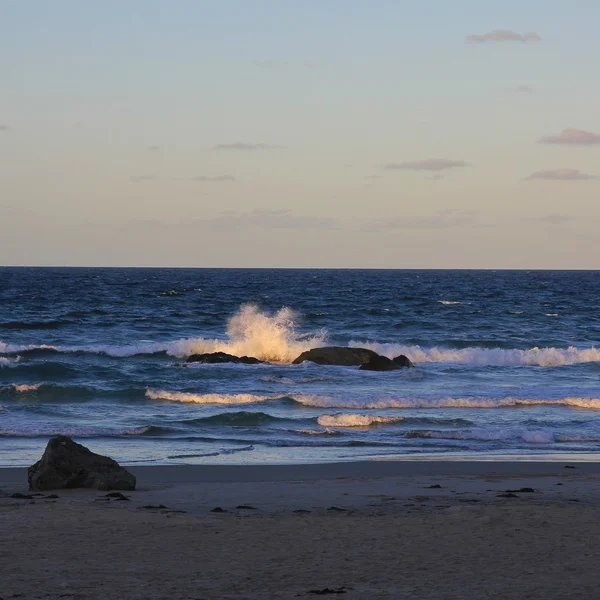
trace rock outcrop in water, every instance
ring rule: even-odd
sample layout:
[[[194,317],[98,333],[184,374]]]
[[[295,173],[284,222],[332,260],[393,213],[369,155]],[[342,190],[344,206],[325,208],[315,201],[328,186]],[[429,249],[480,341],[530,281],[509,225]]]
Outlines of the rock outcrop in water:
[[[240,357],[222,352],[216,352],[212,353],[193,354],[188,357],[186,361],[188,363],[192,362],[204,364],[219,364],[224,363],[247,364],[261,364],[264,362],[254,357],[244,356]]]
[[[413,367],[412,362],[404,355],[400,355],[392,359],[382,356],[371,350],[362,348],[348,347],[333,347],[327,347],[315,348],[304,352],[294,360],[292,364],[299,364],[305,361],[309,361],[322,365],[355,366],[359,366],[362,370],[385,371],[396,370],[405,367]]]
[[[305,361],[309,361],[322,365],[357,366],[367,363],[374,358],[380,356],[375,352],[364,348],[344,347],[333,347],[327,347],[315,348],[304,352],[294,360],[292,364],[299,364]]]
[[[88,448],[73,441],[69,436],[57,436],[50,439],[48,443],[42,458],[28,469],[28,479],[30,491],[42,491],[69,488],[91,488],[101,490],[134,490],[136,485],[136,478],[124,468],[111,458],[93,453]]]
[[[379,355],[374,356],[368,362],[361,365],[359,370],[382,371],[391,371],[413,366],[411,361],[404,355],[400,355],[392,359]]]

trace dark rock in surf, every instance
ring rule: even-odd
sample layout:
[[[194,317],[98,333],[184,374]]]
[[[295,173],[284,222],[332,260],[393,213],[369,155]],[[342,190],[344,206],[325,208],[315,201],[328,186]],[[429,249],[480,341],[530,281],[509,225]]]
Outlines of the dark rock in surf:
[[[190,363],[191,362],[205,364],[219,364],[224,363],[247,364],[261,364],[264,362],[254,357],[244,356],[240,357],[222,352],[215,352],[213,353],[195,354],[191,355],[187,358],[186,362]]]
[[[394,357],[392,360],[395,364],[402,368],[409,368],[414,366],[412,362],[408,357],[402,354],[401,355]]]
[[[42,458],[28,469],[28,480],[30,490],[34,491],[38,490],[42,491],[69,488],[91,488],[105,491],[112,490],[134,490],[136,485],[136,478],[124,468],[111,458],[96,454],[66,436],[57,436],[50,439]]]
[[[383,371],[390,371],[410,367],[412,367],[412,362],[404,355],[400,355],[392,359],[390,359],[384,356],[377,355],[371,358],[368,362],[360,366],[360,370]]]
[[[371,358],[368,362],[361,365],[359,370],[380,371],[389,371],[398,370],[402,368],[390,359],[384,356],[377,355],[377,356]]]
[[[354,366],[358,366],[367,363],[373,358],[380,356],[375,352],[364,348],[344,347],[333,347],[324,347],[312,349],[304,352],[294,360],[292,364],[299,364],[305,361],[309,361],[321,365]]]

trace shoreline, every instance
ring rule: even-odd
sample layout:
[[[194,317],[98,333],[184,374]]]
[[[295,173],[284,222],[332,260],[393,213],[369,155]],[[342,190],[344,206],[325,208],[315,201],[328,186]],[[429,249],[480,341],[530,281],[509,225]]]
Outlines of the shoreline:
[[[150,481],[166,485],[186,483],[237,482],[242,483],[266,481],[273,482],[312,480],[327,480],[341,478],[372,477],[376,478],[425,476],[458,477],[473,477],[488,473],[509,477],[525,477],[556,476],[563,474],[567,465],[573,466],[578,474],[600,475],[600,456],[597,461],[588,460],[584,461],[570,460],[563,455],[560,460],[497,460],[489,458],[478,460],[413,460],[377,460],[297,464],[216,464],[138,465],[119,463],[136,476],[138,481]],[[27,483],[27,467],[0,467],[0,487],[13,486],[23,482]]]

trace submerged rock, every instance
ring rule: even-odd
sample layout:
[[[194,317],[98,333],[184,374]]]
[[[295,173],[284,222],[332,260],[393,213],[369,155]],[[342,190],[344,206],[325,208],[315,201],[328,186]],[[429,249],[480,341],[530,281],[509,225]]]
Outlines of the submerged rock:
[[[86,447],[75,442],[68,436],[57,436],[50,439],[48,443],[42,458],[28,469],[28,480],[30,490],[37,491],[70,488],[91,488],[101,490],[134,490],[136,485],[136,478],[112,459],[92,452]]]
[[[204,364],[236,363],[237,364],[261,364],[264,362],[254,357],[244,356],[240,357],[222,352],[215,352],[213,353],[193,354],[188,357],[186,361],[188,363],[192,362]]]
[[[309,361],[322,365],[357,366],[367,363],[373,358],[380,356],[375,352],[364,348],[344,347],[324,347],[312,349],[304,352],[294,360],[292,364],[299,364],[305,361]]]

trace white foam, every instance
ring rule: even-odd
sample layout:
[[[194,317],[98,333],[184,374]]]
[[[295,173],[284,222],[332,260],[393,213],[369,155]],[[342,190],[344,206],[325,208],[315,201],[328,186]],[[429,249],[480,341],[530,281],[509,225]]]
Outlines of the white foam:
[[[552,367],[600,361],[600,350],[593,347],[586,349],[579,349],[572,346],[564,349],[551,347],[543,348],[534,347],[526,350],[516,349],[487,348],[471,347],[462,349],[426,348],[393,344],[383,344],[352,341],[349,345],[367,348],[392,358],[400,354],[404,354],[414,363],[448,363],[479,366],[531,366]]]
[[[437,300],[439,301],[437,302],[443,305],[458,305],[462,303],[459,301]]]
[[[317,420],[318,424],[325,427],[340,427],[344,428],[359,427],[367,427],[372,425],[388,423],[395,423],[403,421],[404,417],[379,416],[375,415],[353,414],[345,414],[326,415],[320,415]]]
[[[0,357],[0,368],[3,367],[9,367],[14,366],[19,362],[20,358],[21,357],[16,357],[15,359],[11,359],[6,357]],[[2,351],[1,346],[0,347],[0,351]],[[2,344],[0,341],[0,345]]]
[[[544,444],[555,443],[557,440],[554,433],[542,430],[535,430],[531,431],[523,430],[495,429],[473,429],[469,430],[450,431],[430,430],[418,430],[406,432],[405,436],[411,438],[443,439],[460,440],[497,441],[503,441],[512,439],[517,440],[522,440],[529,443]]]
[[[166,400],[186,403],[227,405],[248,404],[262,402],[280,398],[278,397],[253,395],[251,394],[199,394],[187,392],[182,392],[162,390],[155,390],[147,389],[145,395],[149,398],[155,400]]]
[[[306,406],[322,408],[380,409],[421,408],[498,408],[524,406],[542,406],[546,405],[561,406],[595,410],[600,410],[600,398],[568,397],[556,399],[537,399],[508,397],[499,399],[486,397],[445,397],[429,399],[421,398],[384,397],[373,399],[353,399],[338,397],[299,395],[292,395],[293,399]]]
[[[295,433],[306,435],[312,435],[316,436],[325,435],[339,435],[340,432],[327,428],[323,429],[303,429],[289,430]]]
[[[16,392],[26,392],[38,390],[41,387],[42,383],[32,384],[17,384],[13,383],[12,386]]]
[[[268,376],[260,377],[260,381],[267,383],[274,383],[286,385],[305,384],[320,382],[331,381],[335,381],[337,378],[329,376],[313,377],[303,377],[295,379],[287,377]]]
[[[300,341],[295,331],[297,316],[290,308],[284,308],[272,315],[263,312],[254,304],[244,304],[228,321],[226,333],[228,339],[224,340],[199,338],[180,340],[169,345],[167,352],[172,355],[182,357],[197,353],[218,352],[225,352],[238,356],[252,356],[264,361],[286,363],[292,362],[298,355],[305,351],[323,344],[325,334],[320,332]]]

